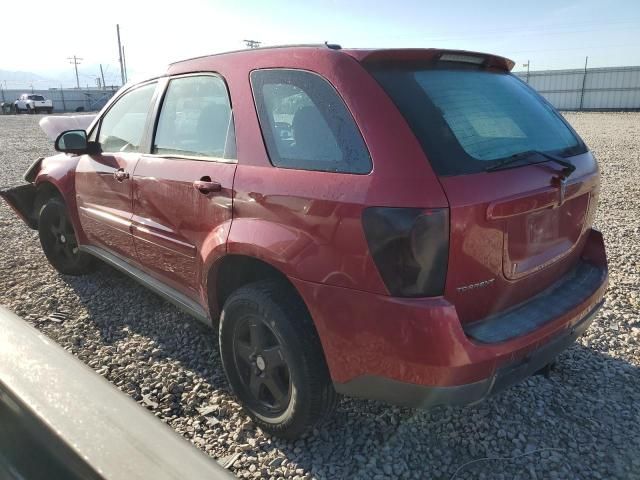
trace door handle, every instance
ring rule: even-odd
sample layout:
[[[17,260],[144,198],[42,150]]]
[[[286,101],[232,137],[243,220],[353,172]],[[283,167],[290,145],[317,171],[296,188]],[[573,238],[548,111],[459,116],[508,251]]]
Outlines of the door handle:
[[[222,190],[221,184],[218,182],[212,181],[206,177],[202,179],[193,182],[194,188],[204,195],[214,192],[218,192]]]
[[[129,178],[130,176],[131,175],[122,168],[120,168],[114,172],[114,176],[117,181],[121,182]]]

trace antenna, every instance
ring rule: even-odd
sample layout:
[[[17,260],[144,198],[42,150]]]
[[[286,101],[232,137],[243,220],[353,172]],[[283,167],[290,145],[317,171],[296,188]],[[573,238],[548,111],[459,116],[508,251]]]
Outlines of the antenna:
[[[248,39],[243,40],[243,41],[247,47],[251,49],[258,48],[261,44],[262,42],[260,41]]]

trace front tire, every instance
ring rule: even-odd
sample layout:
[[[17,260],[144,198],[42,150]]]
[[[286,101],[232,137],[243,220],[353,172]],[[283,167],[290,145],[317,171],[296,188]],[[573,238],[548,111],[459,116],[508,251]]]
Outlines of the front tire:
[[[93,271],[95,266],[95,259],[88,254],[79,250],[78,240],[68,215],[66,207],[61,199],[54,197],[47,201],[40,210],[38,228],[40,241],[44,252],[50,264],[60,273],[70,275],[82,275]]]
[[[268,280],[247,285],[233,292],[225,303],[221,314],[219,339],[222,362],[229,384],[247,413],[261,429],[273,435],[285,438],[294,438],[330,414],[335,408],[338,398],[331,381],[319,339],[303,301],[283,282]]]

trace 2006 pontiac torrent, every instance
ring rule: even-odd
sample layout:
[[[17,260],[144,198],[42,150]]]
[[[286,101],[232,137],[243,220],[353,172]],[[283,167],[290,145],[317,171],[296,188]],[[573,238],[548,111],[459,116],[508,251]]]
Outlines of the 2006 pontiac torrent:
[[[2,190],[2,195],[39,235],[46,258],[61,274],[78,275],[90,272],[97,258],[118,268],[218,330],[220,353],[229,384],[244,408],[264,431],[292,438],[333,410],[341,393],[416,407],[477,402],[545,367],[585,331],[601,303],[607,283],[607,262],[601,233],[591,228],[600,186],[597,163],[585,144],[554,108],[510,71],[514,62],[494,55],[437,49],[348,50],[326,45],[270,48],[201,57],[172,64],[165,75],[122,88],[87,129],[62,132],[55,143],[59,155],[37,160],[25,175],[26,184]]]

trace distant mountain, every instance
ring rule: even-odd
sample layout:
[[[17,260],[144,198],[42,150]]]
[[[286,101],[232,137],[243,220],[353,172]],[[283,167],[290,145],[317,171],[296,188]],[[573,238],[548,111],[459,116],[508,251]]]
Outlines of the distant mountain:
[[[2,88],[13,89],[17,89],[29,87],[31,84],[35,88],[48,88],[51,86],[55,85],[56,81],[33,72],[4,70],[0,68],[0,82]]]
[[[30,88],[39,89],[57,88],[61,86],[68,88],[72,88],[76,86],[76,79],[74,71],[72,67],[62,70],[55,70],[43,71],[39,73],[23,71],[16,71],[0,69],[0,85],[4,88],[21,90]],[[96,80],[100,75],[100,68],[99,64],[88,64],[79,66],[78,70],[80,86],[83,88],[87,86],[94,87],[97,85]],[[120,74],[117,66],[105,64],[103,66],[105,81],[108,85],[120,85]]]

